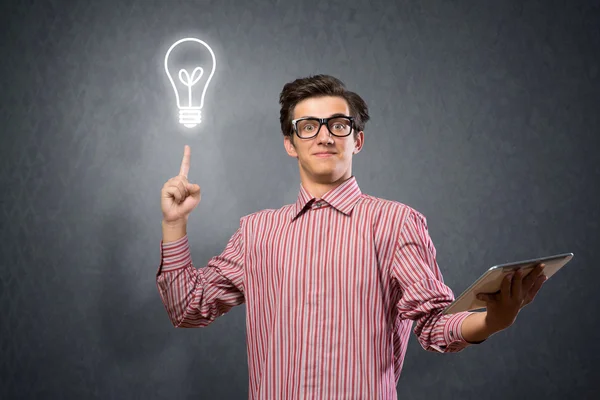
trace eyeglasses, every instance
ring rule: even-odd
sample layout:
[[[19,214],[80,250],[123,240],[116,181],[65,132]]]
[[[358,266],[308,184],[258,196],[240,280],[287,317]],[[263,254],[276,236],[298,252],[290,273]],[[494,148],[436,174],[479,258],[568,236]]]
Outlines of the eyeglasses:
[[[322,118],[306,117],[292,120],[292,124],[295,132],[300,139],[309,139],[315,137],[320,130],[322,125],[325,124],[331,134],[337,137],[345,137],[351,134],[354,127],[354,118],[349,116],[334,116],[327,118]]]

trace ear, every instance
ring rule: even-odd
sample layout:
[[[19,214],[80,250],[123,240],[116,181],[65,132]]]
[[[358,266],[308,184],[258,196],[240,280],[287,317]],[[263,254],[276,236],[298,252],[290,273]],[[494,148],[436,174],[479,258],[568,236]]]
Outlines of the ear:
[[[290,157],[298,158],[298,154],[297,153],[291,137],[285,135],[284,140],[284,146],[286,150],[286,151]]]
[[[357,135],[356,139],[354,139],[355,147],[353,154],[358,154],[361,150],[364,144],[364,135],[363,131],[360,131]]]

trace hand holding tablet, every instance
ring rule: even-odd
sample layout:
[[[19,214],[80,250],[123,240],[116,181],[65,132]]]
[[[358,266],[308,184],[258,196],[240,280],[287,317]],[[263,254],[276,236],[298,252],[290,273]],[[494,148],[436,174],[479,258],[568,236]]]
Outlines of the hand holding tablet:
[[[500,292],[503,280],[508,275],[521,269],[524,281],[527,275],[532,272],[537,265],[544,264],[542,274],[548,279],[573,258],[573,253],[566,253],[534,259],[515,262],[494,266],[489,269],[444,310],[442,314],[452,314],[464,311],[472,311],[486,308],[486,301],[478,299],[477,295],[481,293],[491,294]]]

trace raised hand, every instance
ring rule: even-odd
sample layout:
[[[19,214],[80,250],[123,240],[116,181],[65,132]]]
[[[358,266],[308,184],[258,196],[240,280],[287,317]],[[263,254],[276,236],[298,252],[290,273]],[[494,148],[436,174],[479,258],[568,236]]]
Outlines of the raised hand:
[[[164,185],[161,191],[161,207],[163,215],[163,221],[168,224],[186,223],[189,215],[194,208],[200,203],[201,197],[201,190],[199,185],[188,182],[188,175],[190,166],[191,150],[189,146],[185,144],[183,158],[180,169],[179,175],[168,180]]]

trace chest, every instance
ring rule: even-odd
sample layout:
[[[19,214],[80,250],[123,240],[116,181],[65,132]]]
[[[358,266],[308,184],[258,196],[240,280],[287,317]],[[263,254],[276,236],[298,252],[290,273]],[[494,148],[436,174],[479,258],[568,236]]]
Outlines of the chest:
[[[246,276],[249,295],[263,296],[267,292],[270,297],[304,299],[308,297],[316,299],[334,296],[345,298],[351,296],[371,296],[388,287],[390,266],[394,244],[394,239],[380,230],[374,220],[367,218],[350,217],[330,210],[313,210],[296,221],[279,224],[269,224],[267,228],[253,230],[248,236],[247,243]]]

